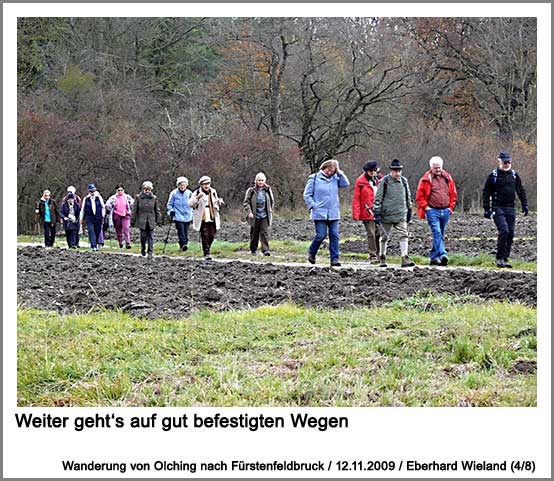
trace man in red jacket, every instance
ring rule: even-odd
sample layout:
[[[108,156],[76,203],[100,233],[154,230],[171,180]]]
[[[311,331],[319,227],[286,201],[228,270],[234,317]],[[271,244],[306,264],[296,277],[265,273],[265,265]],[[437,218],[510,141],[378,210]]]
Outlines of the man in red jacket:
[[[447,224],[453,212],[457,197],[457,193],[454,181],[449,173],[443,170],[443,158],[434,155],[429,162],[430,168],[419,181],[418,188],[416,194],[416,202],[418,206],[418,214],[422,219],[427,218],[433,237],[433,242],[430,254],[430,265],[439,265],[446,266],[448,263],[448,256],[444,246],[444,236]]]
[[[367,161],[363,167],[364,173],[356,180],[352,202],[352,216],[354,220],[361,220],[364,224],[367,235],[369,254],[369,259],[372,264],[379,264],[379,231],[374,221],[373,207],[375,194],[380,178],[378,174],[378,166],[376,161]]]

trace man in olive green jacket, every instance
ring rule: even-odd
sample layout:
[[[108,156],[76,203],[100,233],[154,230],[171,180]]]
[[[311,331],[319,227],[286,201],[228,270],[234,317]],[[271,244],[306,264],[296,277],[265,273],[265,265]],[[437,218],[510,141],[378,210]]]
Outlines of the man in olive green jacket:
[[[381,267],[386,267],[386,254],[388,243],[393,229],[399,232],[400,238],[400,247],[402,259],[401,263],[401,267],[410,267],[415,265],[413,261],[408,257],[408,223],[410,222],[412,213],[411,204],[411,196],[407,179],[401,175],[403,166],[399,160],[395,159],[390,163],[390,174],[386,175],[380,182],[375,196],[374,207],[375,222],[378,226],[381,233],[379,247],[379,258]]]

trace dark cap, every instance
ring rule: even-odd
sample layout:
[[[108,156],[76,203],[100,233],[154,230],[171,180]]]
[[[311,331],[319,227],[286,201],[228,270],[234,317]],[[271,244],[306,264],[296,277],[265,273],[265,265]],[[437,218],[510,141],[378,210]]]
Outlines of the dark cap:
[[[501,151],[498,158],[503,162],[505,162],[507,163],[512,161],[512,158],[509,153],[505,152],[506,151]]]
[[[403,168],[402,164],[401,164],[400,160],[396,159],[393,159],[391,163],[389,168],[392,170],[402,170]]]
[[[367,172],[368,171],[376,171],[378,166],[377,162],[372,160],[368,161],[363,165],[363,170]]]

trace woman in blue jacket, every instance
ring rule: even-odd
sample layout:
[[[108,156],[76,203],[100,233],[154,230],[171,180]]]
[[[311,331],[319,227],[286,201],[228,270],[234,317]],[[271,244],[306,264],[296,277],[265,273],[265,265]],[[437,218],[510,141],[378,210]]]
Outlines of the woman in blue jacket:
[[[337,160],[331,159],[322,163],[318,172],[309,176],[304,192],[304,199],[314,221],[316,234],[309,248],[308,259],[310,263],[315,264],[317,253],[321,244],[329,232],[329,243],[331,266],[340,266],[339,255],[339,230],[340,208],[338,190],[349,186],[349,181],[345,174],[339,169],[339,164]]]
[[[167,205],[167,212],[170,217],[175,223],[178,235],[180,248],[183,251],[188,250],[188,230],[193,218],[193,209],[189,206],[189,202],[192,192],[187,189],[188,185],[188,179],[185,177],[178,177],[176,183],[177,188],[170,193]]]

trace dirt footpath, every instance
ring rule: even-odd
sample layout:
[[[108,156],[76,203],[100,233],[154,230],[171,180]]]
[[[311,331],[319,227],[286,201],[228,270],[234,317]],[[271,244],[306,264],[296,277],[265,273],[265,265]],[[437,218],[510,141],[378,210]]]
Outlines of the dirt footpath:
[[[150,261],[138,256],[25,247],[18,249],[18,303],[23,306],[56,311],[62,313],[83,312],[95,307],[118,308],[138,316],[180,318],[187,316],[191,311],[206,308],[217,310],[254,308],[261,305],[275,305],[288,302],[310,307],[340,308],[347,307],[376,306],[386,302],[411,296],[422,290],[454,294],[473,294],[486,299],[508,299],[536,307],[537,278],[535,273],[485,270],[416,268],[408,270],[372,268],[366,269],[291,266],[233,261],[228,262],[206,261],[195,258],[173,258],[161,256]]]

